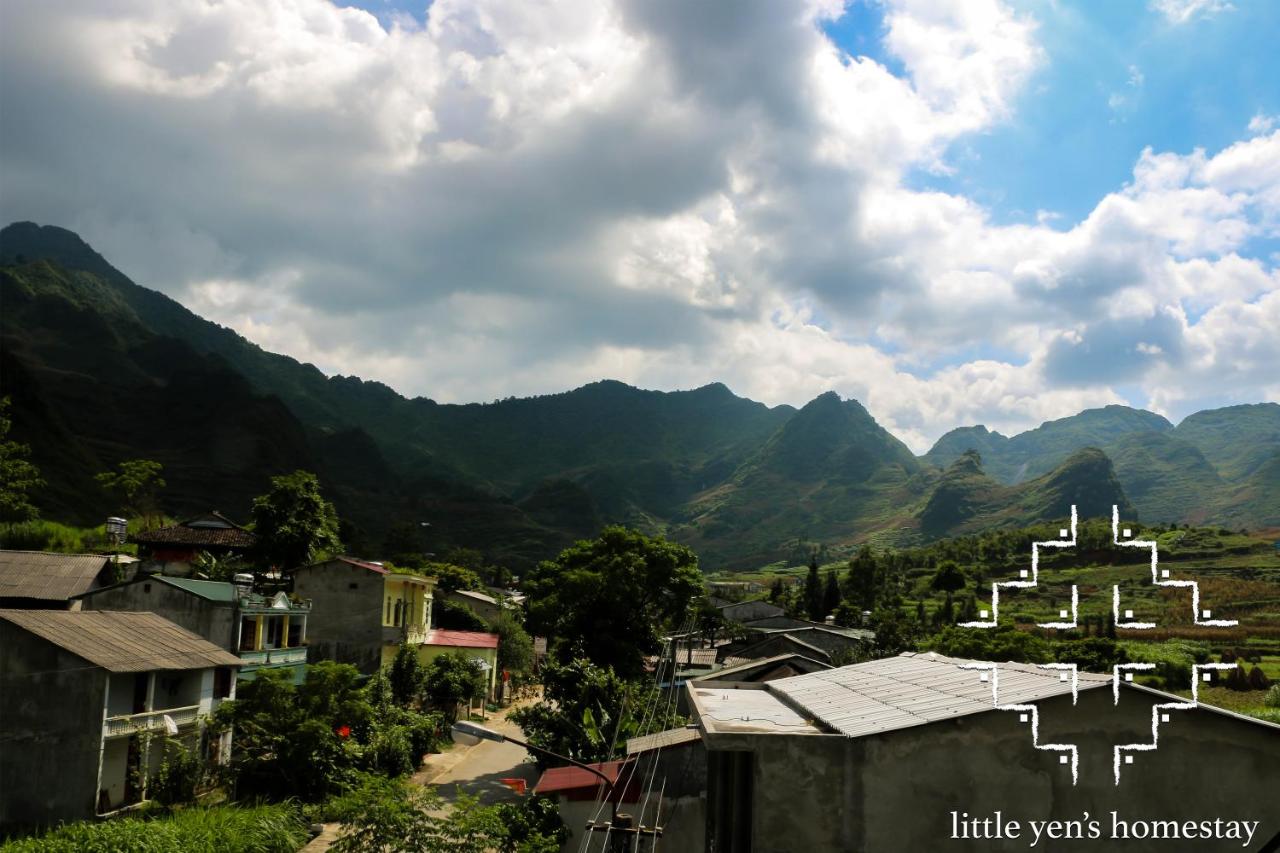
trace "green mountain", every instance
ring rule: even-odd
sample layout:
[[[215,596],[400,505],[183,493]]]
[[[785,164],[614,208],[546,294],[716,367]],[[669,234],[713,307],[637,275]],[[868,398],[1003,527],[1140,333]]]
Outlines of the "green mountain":
[[[1086,447],[1105,447],[1122,437],[1134,433],[1165,432],[1173,429],[1173,425],[1165,418],[1150,412],[1117,405],[1110,405],[1102,408],[1086,410],[1070,417],[1049,421],[1036,428],[1009,438],[980,426],[955,429],[942,436],[923,458],[937,467],[947,467],[966,450],[977,450],[982,456],[986,470],[1000,482],[1011,484],[1039,476],[1055,468],[1077,451]]]
[[[304,467],[319,474],[346,524],[343,534],[353,551],[383,557],[382,543],[411,529],[427,550],[472,546],[518,570],[608,523],[621,521],[695,546],[709,568],[806,557],[813,544],[846,551],[864,540],[906,543],[991,526],[1063,518],[1071,502],[1102,514],[1131,498],[1142,518],[1245,525],[1280,524],[1280,406],[1269,404],[1199,413],[1177,427],[1151,413],[1112,405],[1053,422],[1010,438],[977,426],[951,431],[919,460],[855,401],[825,393],[799,410],[744,400],[719,383],[688,391],[657,393],[606,380],[559,394],[462,406],[404,397],[384,385],[344,376],[325,377],[316,367],[267,351],[128,279],[69,230],[20,222],[0,231],[0,389],[14,400],[14,437],[30,444],[49,486],[35,497],[47,516],[89,524],[117,511],[92,478],[125,458],[152,458],[166,466],[165,510],[178,516],[215,507],[242,519],[272,474]]]
[[[949,466],[935,486],[918,515],[921,529],[930,538],[976,532],[994,527],[1022,527],[1037,521],[1069,517],[1073,504],[1081,517],[1110,516],[1112,505],[1118,505],[1124,517],[1133,517],[1134,511],[1106,454],[1096,448],[1085,448],[1071,455],[1056,469],[1035,479],[1014,485],[1003,485],[985,473],[980,456],[974,451],[967,452]]]

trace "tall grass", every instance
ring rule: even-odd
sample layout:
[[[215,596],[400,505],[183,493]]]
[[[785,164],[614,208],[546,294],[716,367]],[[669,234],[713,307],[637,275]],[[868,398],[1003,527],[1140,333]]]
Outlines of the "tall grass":
[[[0,853],[295,853],[309,838],[299,812],[288,804],[245,808],[227,806],[185,809],[155,818],[136,817],[65,825],[39,837],[0,843]]]
[[[108,540],[103,527],[77,527],[47,520],[33,521],[0,525],[0,548],[12,550],[45,551],[67,553],[89,553],[115,550],[115,546]],[[136,549],[131,543],[120,547],[121,552],[133,553]]]

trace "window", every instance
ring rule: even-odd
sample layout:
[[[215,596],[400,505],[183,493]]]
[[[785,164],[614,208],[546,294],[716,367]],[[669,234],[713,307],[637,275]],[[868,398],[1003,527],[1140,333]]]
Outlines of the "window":
[[[386,600],[386,614],[384,618],[384,624],[392,624],[391,614],[392,610],[391,598],[389,595]]]
[[[144,593],[149,594],[151,591],[151,583],[144,583],[143,587]]]
[[[283,626],[283,617],[267,617],[265,627],[264,648],[269,649],[277,649],[281,647],[284,629]]]
[[[256,642],[257,620],[255,617],[243,617],[241,621],[241,629],[239,651],[252,651],[256,649]]]
[[[358,589],[358,583],[354,582],[352,582],[348,584],[349,589],[353,590]]]
[[[215,669],[214,678],[214,694],[215,698],[222,699],[229,697],[231,692],[232,678],[231,669],[227,667],[219,667]]]
[[[398,627],[403,624],[403,603],[400,599],[395,602],[394,615],[394,625]]]

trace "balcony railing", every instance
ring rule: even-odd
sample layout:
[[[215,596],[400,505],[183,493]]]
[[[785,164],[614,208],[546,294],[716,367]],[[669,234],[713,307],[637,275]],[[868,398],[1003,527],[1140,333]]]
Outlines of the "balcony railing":
[[[420,625],[408,626],[388,626],[384,625],[382,629],[383,644],[397,644],[403,641],[413,644],[420,644],[425,642],[427,633],[425,627]]]
[[[307,659],[307,650],[306,646],[239,652],[239,656],[245,666],[273,666],[305,663]]]
[[[199,715],[199,705],[176,708],[164,709],[136,714],[120,715],[106,718],[104,726],[104,736],[111,737],[139,733],[165,731],[164,715],[169,715],[179,727],[196,723]]]

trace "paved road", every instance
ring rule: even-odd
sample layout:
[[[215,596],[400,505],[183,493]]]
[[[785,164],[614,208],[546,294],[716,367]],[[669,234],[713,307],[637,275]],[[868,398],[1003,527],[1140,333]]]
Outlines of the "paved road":
[[[497,802],[518,800],[520,795],[498,780],[505,778],[517,778],[525,780],[527,789],[531,791],[538,778],[538,774],[528,752],[522,747],[506,742],[483,741],[469,749],[431,781],[445,799],[452,799],[459,789],[468,794],[479,797],[483,804],[490,805]],[[500,718],[487,724],[490,728],[522,738],[521,730],[512,723]]]

